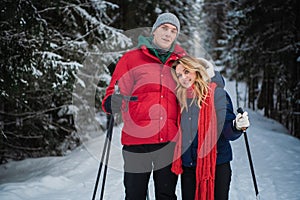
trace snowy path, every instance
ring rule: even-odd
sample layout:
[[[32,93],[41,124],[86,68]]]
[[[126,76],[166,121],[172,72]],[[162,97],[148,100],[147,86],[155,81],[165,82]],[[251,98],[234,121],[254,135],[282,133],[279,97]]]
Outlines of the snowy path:
[[[13,162],[0,166],[0,200],[81,200],[91,199],[92,194],[99,163],[97,159],[102,151],[103,137],[101,136],[87,143],[82,147],[64,157],[51,157],[35,159],[29,159],[18,162]],[[263,118],[261,115],[250,111],[251,121],[255,125],[248,129],[248,136],[259,190],[261,199],[268,200],[300,200],[300,195],[299,187],[300,185],[300,141],[286,134],[286,130],[279,124],[272,120]],[[230,200],[250,200],[255,199],[255,194],[250,171],[246,150],[243,137],[233,143],[234,159],[232,163],[233,173],[230,195]],[[124,198],[124,191],[122,183],[122,160],[120,152],[120,143],[119,133],[120,129],[116,128],[113,136],[112,151],[106,186],[105,199],[109,199],[120,200]],[[151,182],[150,187],[151,197],[153,194],[153,185]],[[178,194],[180,194],[179,186],[178,188]]]

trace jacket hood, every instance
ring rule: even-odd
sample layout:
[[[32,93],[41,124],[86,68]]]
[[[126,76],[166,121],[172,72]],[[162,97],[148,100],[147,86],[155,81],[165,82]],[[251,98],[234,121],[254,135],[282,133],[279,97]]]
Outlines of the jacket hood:
[[[213,82],[217,84],[217,87],[220,87],[224,88],[225,86],[225,82],[222,76],[219,71],[215,71],[214,69],[214,65],[209,61],[203,58],[197,58],[200,60],[204,62],[205,64],[206,62],[206,71],[208,75],[211,79],[211,82]]]
[[[144,45],[148,48],[153,48],[152,44],[151,43],[151,42],[153,38],[152,37],[148,37],[140,36],[138,38],[138,47],[140,47]]]
[[[214,71],[215,74],[216,75],[211,78],[211,81],[216,83],[218,87],[220,87],[224,88],[225,86],[225,82],[222,76],[219,71]]]

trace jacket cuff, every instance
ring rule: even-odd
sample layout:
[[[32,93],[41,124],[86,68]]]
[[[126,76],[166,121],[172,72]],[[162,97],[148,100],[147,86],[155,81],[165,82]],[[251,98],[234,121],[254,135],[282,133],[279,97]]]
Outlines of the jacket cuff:
[[[106,112],[112,114],[111,103],[111,98],[112,96],[111,95],[107,97],[104,103],[104,108]]]

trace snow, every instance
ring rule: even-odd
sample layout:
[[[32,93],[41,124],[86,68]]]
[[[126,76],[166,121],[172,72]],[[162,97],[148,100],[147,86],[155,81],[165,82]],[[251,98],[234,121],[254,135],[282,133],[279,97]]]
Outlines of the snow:
[[[47,157],[35,159],[28,159],[21,161],[12,161],[6,164],[0,166],[0,200],[81,200],[92,199],[93,191],[105,137],[103,132],[96,131],[88,133],[91,137],[80,147],[63,157]],[[245,109],[248,111],[251,125],[247,132],[257,182],[261,200],[300,200],[300,140],[289,135],[287,130],[280,124],[273,120],[265,118],[260,113]],[[234,158],[232,162],[232,178],[230,194],[230,200],[251,200],[255,199],[255,193],[250,170],[244,139],[243,137],[232,143]],[[114,128],[112,145],[108,171],[105,188],[104,199],[110,199],[119,200],[124,199],[124,188],[122,182],[123,176],[120,137],[121,125]],[[235,104],[235,82],[227,82],[227,89],[231,95]],[[151,178],[149,186],[150,199],[154,200],[154,194],[153,181]],[[178,183],[177,191],[178,199],[180,199],[180,188]],[[244,84],[239,84],[239,90],[242,90]],[[101,192],[99,187],[97,195]]]

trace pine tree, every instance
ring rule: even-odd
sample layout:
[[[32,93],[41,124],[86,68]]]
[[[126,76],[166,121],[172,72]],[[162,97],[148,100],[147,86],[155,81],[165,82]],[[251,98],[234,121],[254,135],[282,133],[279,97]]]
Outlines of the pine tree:
[[[106,1],[79,0],[61,1],[49,1],[23,0],[12,2],[8,0],[4,0],[1,5],[1,19],[0,24],[1,30],[1,61],[0,86],[1,90],[0,125],[1,132],[0,136],[1,162],[5,162],[6,158],[20,159],[45,155],[60,155],[80,144],[79,130],[75,131],[81,123],[72,117],[83,109],[95,111],[95,102],[100,102],[106,82],[104,80],[101,88],[96,81],[101,82],[100,78],[105,79],[109,74],[106,63],[112,62],[120,53],[111,51],[115,45],[128,44],[127,38],[118,30],[108,25],[113,21],[106,14],[107,10],[116,6]],[[73,103],[78,97],[81,101],[83,98],[78,91],[86,91],[90,86],[94,89],[88,94],[84,94],[93,99],[93,105],[84,100],[77,104]],[[86,119],[91,125],[94,121],[94,115]],[[85,65],[92,59],[93,67]],[[90,77],[85,79],[82,77]]]
[[[300,3],[292,0],[287,1],[277,0],[271,2],[267,1],[252,1],[248,0],[242,1],[223,0],[217,3],[222,4],[225,15],[225,18],[219,18],[218,27],[212,26],[212,32],[216,32],[210,38],[215,42],[211,42],[213,47],[218,47],[222,52],[220,56],[216,55],[217,62],[220,66],[224,66],[229,77],[246,83],[248,88],[248,107],[255,109],[263,109],[265,116],[273,118],[285,124],[292,134],[297,134],[299,131],[299,75],[299,15],[297,9]],[[209,9],[205,9],[208,16],[213,15],[214,10]],[[217,2],[218,1],[204,1],[207,3]],[[210,24],[211,20],[205,23]],[[218,34],[220,29],[222,34]],[[222,46],[219,45],[221,40]]]

